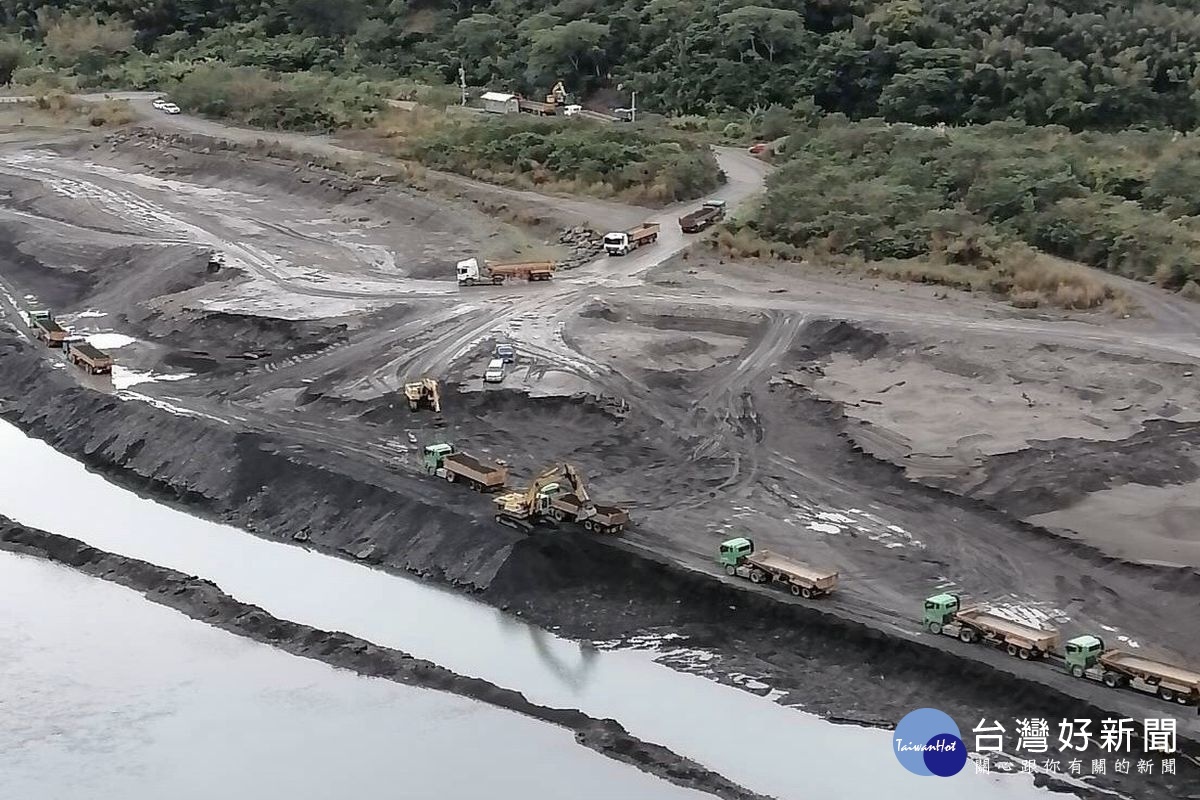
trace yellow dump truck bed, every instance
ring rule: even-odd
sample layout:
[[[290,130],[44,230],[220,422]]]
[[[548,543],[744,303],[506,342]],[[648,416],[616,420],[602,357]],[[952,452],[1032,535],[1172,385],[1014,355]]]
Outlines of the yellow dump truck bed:
[[[754,551],[746,557],[746,561],[767,571],[789,577],[805,584],[809,584],[822,589],[831,589],[836,585],[838,578],[838,572],[815,567],[768,550]]]
[[[1010,620],[988,611],[976,608],[966,608],[957,613],[958,620],[1017,642],[1027,642],[1044,651],[1051,650],[1059,645],[1060,637],[1059,631],[1042,629],[1029,626]]]
[[[1192,687],[1196,691],[1200,691],[1200,672],[1123,651],[1106,651],[1100,658],[1101,664],[1121,671],[1125,671],[1140,675],[1151,675],[1175,684]]]

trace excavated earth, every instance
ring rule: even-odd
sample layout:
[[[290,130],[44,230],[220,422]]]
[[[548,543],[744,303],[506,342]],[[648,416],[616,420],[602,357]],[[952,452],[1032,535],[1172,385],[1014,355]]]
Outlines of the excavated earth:
[[[309,163],[145,136],[0,149],[0,305],[11,323],[0,334],[0,415],[125,486],[261,535],[452,584],[568,636],[608,643],[680,636],[676,668],[783,693],[780,701],[844,721],[890,726],[912,708],[933,704],[961,720],[1123,716],[1141,720],[1179,711],[1155,699],[1074,680],[1057,670],[919,631],[921,599],[953,590],[1015,619],[1057,626],[1067,635],[1089,632],[1174,660],[1200,664],[1200,538],[1194,489],[1200,477],[1200,412],[1195,374],[1200,352],[1185,312],[1160,327],[1157,306],[1138,319],[1036,317],[981,301],[760,265],[730,265],[694,252],[667,262],[648,253],[581,266],[548,284],[456,291],[451,265],[465,253],[520,254],[544,243],[463,201]],[[582,468],[598,501],[630,507],[634,523],[621,537],[600,539],[562,528],[525,535],[494,524],[488,499],[420,473],[420,446],[439,439],[508,464],[517,477],[565,460]],[[712,558],[721,539],[744,534],[770,549],[840,570],[838,594],[809,604],[721,575]],[[80,376],[25,336],[14,306],[35,300],[51,306],[81,334],[127,335],[113,380]],[[1109,776],[1099,783],[1141,798],[1200,794],[1200,771],[1185,761],[1179,776]],[[444,411],[410,413],[400,392],[404,381],[426,373],[443,379]],[[519,356],[500,387],[480,382],[493,341],[512,340]],[[1200,747],[1200,720],[1187,708],[1178,719],[1187,748]],[[212,250],[225,256],[221,269],[208,268]],[[204,458],[179,459],[181,442]]]

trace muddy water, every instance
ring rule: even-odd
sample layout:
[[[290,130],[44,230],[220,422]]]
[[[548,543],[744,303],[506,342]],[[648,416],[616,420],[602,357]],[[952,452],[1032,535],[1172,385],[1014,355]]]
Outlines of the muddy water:
[[[591,800],[632,797],[654,800],[700,800],[706,795],[675,787],[577,745],[568,731],[456,696],[363,677],[271,649],[210,627],[145,600],[133,591],[30,558],[0,552],[0,607],[11,610],[0,618],[0,797],[27,800],[98,798],[197,800],[255,798],[318,800],[337,797],[490,798],[570,797]]]
[[[908,775],[891,757],[889,732],[830,724],[749,693],[668,669],[641,652],[599,652],[548,634],[462,596],[346,561],[258,538],[232,528],[208,522],[138,497],[87,472],[81,465],[5,423],[0,423],[0,512],[26,524],[85,541],[94,546],[211,579],[236,598],[262,606],[273,615],[326,629],[341,630],[522,692],[535,703],[580,709],[593,716],[618,719],[634,735],[666,746],[754,790],[784,798],[823,796],[843,798],[892,797],[957,798],[967,794],[974,799],[1044,797],[1027,776],[979,776],[968,770],[953,779],[935,780]]]

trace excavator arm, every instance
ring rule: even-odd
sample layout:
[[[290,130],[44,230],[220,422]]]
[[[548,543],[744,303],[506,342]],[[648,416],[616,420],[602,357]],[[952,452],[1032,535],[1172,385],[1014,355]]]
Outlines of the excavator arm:
[[[570,485],[581,506],[586,509],[594,508],[594,504],[591,499],[582,476],[576,468],[570,464],[562,464],[561,469]]]

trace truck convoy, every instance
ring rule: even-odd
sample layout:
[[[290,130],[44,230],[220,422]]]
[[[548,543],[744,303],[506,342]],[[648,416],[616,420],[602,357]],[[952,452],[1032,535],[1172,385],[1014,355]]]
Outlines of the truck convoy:
[[[966,643],[981,641],[1005,648],[1010,655],[1018,656],[1022,659],[1043,658],[1056,649],[1061,641],[1058,631],[1028,626],[976,607],[963,608],[958,595],[942,593],[928,598],[924,605],[924,627],[932,633],[954,636]]]
[[[681,230],[685,233],[697,233],[723,219],[725,215],[726,202],[721,200],[709,200],[704,203],[702,207],[678,219]]]
[[[639,226],[627,231],[608,232],[603,238],[603,245],[609,256],[622,256],[644,245],[652,243],[657,240],[660,229],[659,223],[644,222]]]
[[[1065,646],[1065,661],[1067,669],[1073,676],[1100,681],[1111,688],[1128,687],[1150,694],[1157,694],[1161,699],[1186,704],[1200,702],[1200,672],[1177,666],[1129,652],[1107,649],[1102,639],[1091,634],[1070,639]]]
[[[482,268],[476,258],[469,258],[458,262],[456,266],[457,283],[461,286],[471,286],[488,283],[499,286],[507,279],[525,279],[529,281],[551,280],[555,270],[555,261],[505,262],[496,262],[484,261]]]
[[[754,583],[781,582],[787,586],[793,595],[808,598],[818,597],[832,593],[838,584],[838,572],[813,567],[767,550],[756,551],[752,541],[744,536],[724,541],[720,546],[718,560],[725,568],[726,574],[750,579]]]
[[[484,492],[503,489],[507,483],[508,473],[506,467],[482,461],[466,453],[457,451],[453,445],[446,443],[436,443],[424,448],[423,467],[428,474],[444,478],[448,482],[452,483],[460,480],[478,491]]]

